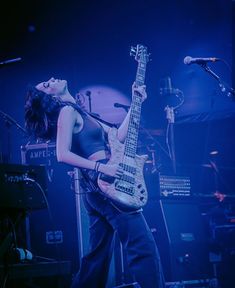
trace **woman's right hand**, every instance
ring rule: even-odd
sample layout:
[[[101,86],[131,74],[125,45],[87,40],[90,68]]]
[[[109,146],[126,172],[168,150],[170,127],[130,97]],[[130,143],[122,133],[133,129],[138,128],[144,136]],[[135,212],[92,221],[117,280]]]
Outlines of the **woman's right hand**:
[[[134,82],[132,86],[132,98],[134,94],[136,94],[140,96],[142,100],[143,103],[147,98],[146,87],[146,85],[141,85],[139,86]]]
[[[105,164],[101,163],[99,167],[99,172],[100,172],[106,175],[117,178],[119,179],[123,174],[123,169],[120,165],[116,164]]]

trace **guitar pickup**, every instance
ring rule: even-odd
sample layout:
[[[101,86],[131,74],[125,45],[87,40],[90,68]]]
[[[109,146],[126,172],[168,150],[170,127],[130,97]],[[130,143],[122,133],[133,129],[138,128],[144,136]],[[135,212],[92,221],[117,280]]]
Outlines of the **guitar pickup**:
[[[103,174],[102,172],[100,175],[100,178],[101,180],[111,184],[115,181],[115,177]]]

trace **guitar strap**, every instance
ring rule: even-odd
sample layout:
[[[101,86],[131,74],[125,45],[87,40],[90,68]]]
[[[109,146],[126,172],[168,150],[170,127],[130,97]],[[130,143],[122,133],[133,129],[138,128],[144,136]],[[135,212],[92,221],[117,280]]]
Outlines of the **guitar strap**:
[[[83,115],[86,114],[87,114],[100,122],[110,127],[114,127],[117,128],[117,124],[114,124],[102,119],[103,118],[101,118],[97,116],[93,114],[95,113],[91,113],[84,110],[77,104],[71,102],[65,101],[64,102],[60,102],[61,106],[70,106],[74,108],[76,110]]]

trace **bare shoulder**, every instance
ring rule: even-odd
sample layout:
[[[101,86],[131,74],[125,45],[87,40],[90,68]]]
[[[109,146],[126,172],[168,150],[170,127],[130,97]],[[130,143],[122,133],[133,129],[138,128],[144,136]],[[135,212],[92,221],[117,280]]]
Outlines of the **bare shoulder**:
[[[77,112],[72,106],[67,105],[67,106],[62,107],[60,111],[60,114],[70,114],[74,113],[74,115],[76,111]]]
[[[75,118],[79,115],[80,117],[80,114],[76,109],[71,106],[67,105],[69,106],[65,106],[61,108],[60,115],[62,115],[64,117],[75,117]]]
[[[81,117],[80,113],[71,106],[64,106],[61,110],[59,116],[58,123],[64,122],[64,121],[68,122],[69,121],[72,125],[72,123],[74,124],[80,121],[77,120],[81,118]]]

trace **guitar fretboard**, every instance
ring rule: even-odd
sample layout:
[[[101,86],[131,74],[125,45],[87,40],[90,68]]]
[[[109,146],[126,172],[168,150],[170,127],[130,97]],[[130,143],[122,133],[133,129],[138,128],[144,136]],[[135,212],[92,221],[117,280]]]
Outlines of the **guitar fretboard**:
[[[128,157],[135,158],[136,152],[137,150],[138,136],[140,121],[142,102],[141,96],[137,93],[133,93],[135,94],[132,97],[132,101],[130,114],[130,118],[127,135],[125,143],[125,146],[124,155]],[[138,63],[137,71],[136,75],[136,79],[135,81],[138,86],[143,85],[145,80],[146,64],[147,63],[142,60],[141,59]]]

